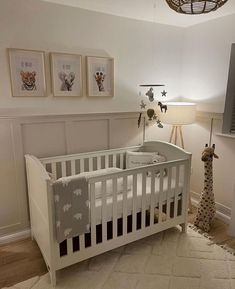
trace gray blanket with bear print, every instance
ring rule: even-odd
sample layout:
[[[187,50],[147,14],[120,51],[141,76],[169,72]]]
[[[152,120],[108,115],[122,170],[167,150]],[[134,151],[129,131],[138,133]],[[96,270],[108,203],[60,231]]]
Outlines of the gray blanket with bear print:
[[[56,236],[57,242],[61,242],[66,239],[81,235],[90,231],[90,216],[89,203],[88,186],[88,182],[86,178],[78,176],[74,177],[65,177],[59,179],[53,183],[53,187],[55,206],[55,214]]]

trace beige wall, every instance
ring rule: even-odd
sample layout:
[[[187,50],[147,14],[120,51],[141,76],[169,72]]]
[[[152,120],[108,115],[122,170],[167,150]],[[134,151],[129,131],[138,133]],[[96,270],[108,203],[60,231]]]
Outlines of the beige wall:
[[[103,14],[66,6],[31,0],[1,0],[0,19],[0,61],[1,65],[0,74],[0,113],[8,114],[25,113],[29,114],[36,113],[79,113],[125,111],[135,111],[139,109],[139,84],[149,82],[166,84],[169,97],[177,97],[179,93],[179,77],[181,69],[182,32],[180,28],[140,21]],[[114,58],[115,64],[115,94],[113,98],[108,97],[90,98],[86,97],[86,80],[85,69],[83,69],[83,84],[84,89],[82,97],[61,97],[53,98],[51,92],[48,53],[52,51],[77,53],[83,56],[83,68],[85,68],[85,55],[110,56]],[[46,52],[46,66],[48,93],[48,97],[30,98],[12,98],[11,93],[7,54],[6,47],[42,50]]]
[[[228,74],[231,49],[231,45],[235,42],[234,25],[235,27],[235,15],[231,15],[229,16],[223,17],[190,27],[184,30],[184,36],[182,72],[182,86],[181,93],[183,97],[197,102],[199,110],[214,112],[223,113],[227,86]]]

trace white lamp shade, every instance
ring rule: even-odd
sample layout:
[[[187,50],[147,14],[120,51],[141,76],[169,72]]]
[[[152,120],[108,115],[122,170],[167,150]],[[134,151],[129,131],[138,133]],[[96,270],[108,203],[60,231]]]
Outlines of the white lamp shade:
[[[166,124],[177,125],[186,125],[191,124],[195,122],[196,109],[196,105],[195,103],[181,102],[165,102],[167,103],[162,103],[166,105],[167,105],[167,112],[161,112],[160,117],[162,122]]]

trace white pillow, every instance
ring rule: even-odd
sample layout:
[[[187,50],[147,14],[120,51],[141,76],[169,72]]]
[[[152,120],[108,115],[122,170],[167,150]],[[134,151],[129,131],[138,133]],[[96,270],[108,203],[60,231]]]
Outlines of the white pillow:
[[[153,163],[153,158],[154,158],[159,154],[156,152],[137,152],[127,151],[126,154],[126,167],[127,169],[132,168],[144,166],[148,165]]]

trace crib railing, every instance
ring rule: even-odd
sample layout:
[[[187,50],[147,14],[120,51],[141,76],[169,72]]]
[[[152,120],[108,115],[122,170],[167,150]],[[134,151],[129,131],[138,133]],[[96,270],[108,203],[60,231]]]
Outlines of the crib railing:
[[[138,150],[139,146],[136,146],[123,149],[117,149],[87,153],[83,153],[71,155],[59,156],[60,157],[41,158],[40,160],[48,172],[52,174],[54,179],[59,179],[57,178],[78,174],[83,172],[87,172],[111,167],[115,167],[123,169],[125,168],[125,155],[127,150],[132,151]]]
[[[89,179],[90,201],[91,222],[90,223],[91,228],[90,233],[66,240],[60,246],[60,256],[64,257],[77,252],[81,253],[85,250],[93,249],[97,246],[105,246],[110,244],[109,240],[113,240],[113,244],[117,243],[121,245],[125,244],[130,239],[135,240],[135,236],[139,235],[137,239],[149,235],[149,232],[156,232],[156,225],[160,228],[178,222],[179,218],[185,218],[185,203],[187,200],[186,183],[188,179],[188,164],[187,160],[178,160],[150,166],[125,170],[117,173],[113,173],[102,176],[93,177]],[[96,204],[95,187],[97,183],[101,183],[102,196],[101,223],[97,225],[96,212]],[[107,181],[112,181],[112,216],[111,220],[107,218]],[[121,216],[118,216],[118,189],[118,179],[122,179],[123,186],[122,195],[122,211]],[[127,209],[128,186],[128,178],[132,177],[132,209],[129,215]],[[142,190],[141,203],[141,207],[137,207],[137,186],[140,185],[137,181],[138,175],[141,175],[141,184]],[[146,184],[147,174],[151,177],[150,204],[146,202]],[[166,196],[163,200],[163,183],[165,177],[167,180]],[[157,193],[156,192],[156,170],[159,171],[159,179]],[[65,252],[62,248],[66,248]]]

